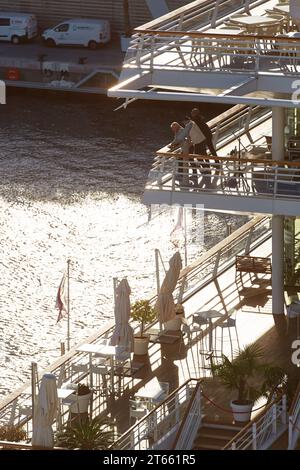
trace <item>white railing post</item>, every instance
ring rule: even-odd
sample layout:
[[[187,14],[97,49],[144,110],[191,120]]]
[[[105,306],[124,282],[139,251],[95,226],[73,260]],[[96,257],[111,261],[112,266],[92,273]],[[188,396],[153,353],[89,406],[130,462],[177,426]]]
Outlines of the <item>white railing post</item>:
[[[140,35],[138,41],[138,48],[136,58],[136,62],[138,67],[140,67],[141,63],[141,61],[140,61],[142,53],[144,41],[144,36],[146,35],[142,34],[144,35]]]
[[[155,49],[154,46],[155,42],[155,38],[152,34],[150,42],[150,72],[153,72],[154,58],[154,53]]]
[[[257,450],[257,428],[256,423],[253,423],[252,426],[252,450]]]
[[[246,243],[245,250],[245,254],[246,256],[249,255],[250,250],[252,241],[252,237],[254,229],[252,226],[249,231],[249,232]]]
[[[220,260],[221,254],[221,250],[217,253],[216,258],[216,260],[214,265],[213,274],[213,278],[216,278],[218,273],[219,262]]]
[[[153,414],[153,419],[152,423],[153,429],[153,438],[154,442],[157,442],[158,438],[158,434],[157,419],[157,414],[155,411]]]
[[[177,395],[181,392],[176,393],[176,394],[174,398],[175,414],[176,422],[179,422],[180,416],[180,402],[179,395]]]
[[[286,395],[283,395],[282,400],[282,412],[281,416],[282,424],[287,424],[287,399]]]
[[[272,407],[272,433],[276,435],[277,431],[277,405],[275,402]]]
[[[231,446],[231,450],[236,450],[236,442],[233,442]]]
[[[293,448],[293,421],[292,416],[289,416],[289,420],[288,435],[288,450],[292,450]]]
[[[278,166],[275,166],[274,169],[274,187],[273,194],[274,198],[276,198],[278,183]]]

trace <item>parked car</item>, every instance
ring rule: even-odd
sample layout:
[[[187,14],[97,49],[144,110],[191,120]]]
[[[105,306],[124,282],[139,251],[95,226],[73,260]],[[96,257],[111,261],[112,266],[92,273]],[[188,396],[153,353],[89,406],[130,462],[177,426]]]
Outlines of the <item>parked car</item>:
[[[53,47],[57,45],[77,45],[87,47],[91,49],[95,49],[100,45],[109,42],[111,37],[109,21],[97,19],[70,19],[59,24],[53,28],[45,30],[42,35],[44,40],[48,46]]]
[[[38,32],[37,20],[35,15],[29,14],[20,13],[0,12],[0,39],[4,41],[8,41],[14,44],[18,44],[24,40],[29,40],[37,36]]]

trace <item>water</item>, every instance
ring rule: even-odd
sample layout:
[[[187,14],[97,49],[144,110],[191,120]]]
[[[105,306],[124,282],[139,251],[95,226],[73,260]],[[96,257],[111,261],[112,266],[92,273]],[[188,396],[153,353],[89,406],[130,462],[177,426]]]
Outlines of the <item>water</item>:
[[[148,215],[147,208],[141,204],[141,197],[154,152],[171,140],[169,122],[183,118],[190,108],[187,104],[161,103],[134,104],[125,111],[112,112],[119,102],[96,98],[15,93],[8,96],[8,105],[0,107],[0,134],[1,138],[0,161],[0,242],[1,246],[0,265],[0,397],[12,391],[30,377],[30,364],[33,359],[43,368],[60,355],[60,341],[66,338],[66,319],[56,323],[57,315],[55,300],[59,283],[66,266],[67,259],[71,258],[71,328],[72,344],[79,342],[113,317],[113,278],[127,276],[132,290],[132,300],[146,298],[155,291],[154,249],[159,248],[166,261],[174,252],[174,246],[169,237],[175,222],[176,214],[164,214],[147,223]],[[192,260],[225,236],[226,222],[231,221],[234,228],[246,219],[207,212],[204,219],[204,243],[193,243],[188,248],[188,260]]]

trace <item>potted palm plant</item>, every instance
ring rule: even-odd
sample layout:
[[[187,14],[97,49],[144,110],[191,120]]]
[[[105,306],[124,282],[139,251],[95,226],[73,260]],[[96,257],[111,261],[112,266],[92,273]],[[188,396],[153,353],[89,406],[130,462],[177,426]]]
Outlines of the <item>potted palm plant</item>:
[[[250,420],[251,416],[251,412],[255,401],[263,395],[272,396],[274,392],[282,382],[285,374],[281,368],[268,363],[263,363],[264,350],[259,345],[251,344],[238,351],[238,355],[231,361],[224,355],[222,355],[222,363],[213,366],[212,369],[215,376],[219,378],[228,389],[232,391],[236,391],[237,397],[231,401],[231,406],[235,421],[240,422],[246,422]]]
[[[145,324],[153,322],[156,317],[156,313],[153,307],[151,306],[150,301],[146,300],[139,300],[132,305],[131,310],[131,316],[134,321],[140,322],[140,331],[139,335],[136,335],[134,339],[134,353],[138,355],[143,355],[147,354],[148,350],[149,336],[144,335],[144,328]]]
[[[107,420],[101,419],[99,417],[89,420],[76,422],[76,424],[68,425],[61,431],[56,434],[56,445],[63,448],[69,449],[92,450],[107,450],[114,441],[114,433],[110,424]]]

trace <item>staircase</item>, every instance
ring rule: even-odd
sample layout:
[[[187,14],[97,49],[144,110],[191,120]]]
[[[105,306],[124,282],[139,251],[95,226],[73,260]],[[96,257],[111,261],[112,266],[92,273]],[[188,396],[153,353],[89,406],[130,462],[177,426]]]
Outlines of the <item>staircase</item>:
[[[232,440],[234,436],[238,434],[243,427],[240,425],[235,425],[210,423],[204,419],[201,427],[199,428],[198,433],[194,442],[193,450],[220,450],[224,448],[226,444]]]

